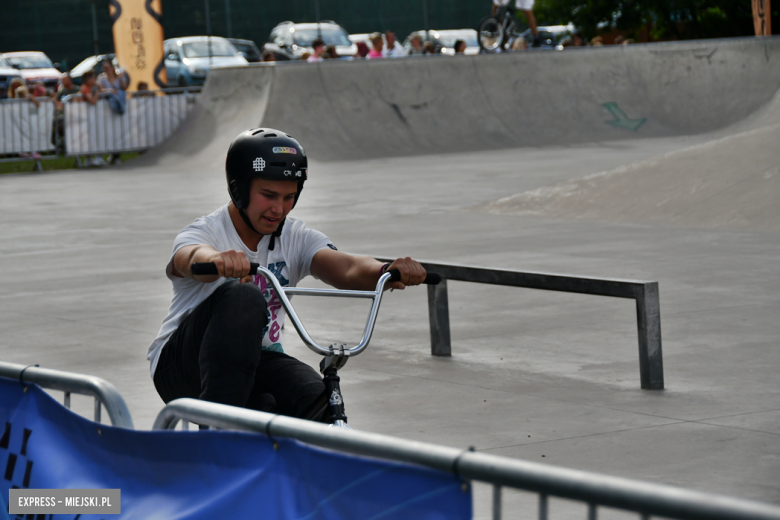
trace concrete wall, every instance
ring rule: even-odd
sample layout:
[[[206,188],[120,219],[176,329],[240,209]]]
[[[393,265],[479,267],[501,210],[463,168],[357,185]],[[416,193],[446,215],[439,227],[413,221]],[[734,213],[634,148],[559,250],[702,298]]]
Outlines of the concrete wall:
[[[167,149],[176,152],[182,145],[195,152],[201,149],[197,143],[223,156],[232,137],[248,127],[261,125],[283,129],[300,139],[313,160],[342,160],[534,146],[550,146],[648,137],[707,133],[760,115],[780,89],[780,38],[747,38],[623,46],[452,57],[428,57],[353,62],[293,63],[212,71],[201,98],[198,113]],[[607,123],[622,113],[636,124],[646,119],[636,130]]]

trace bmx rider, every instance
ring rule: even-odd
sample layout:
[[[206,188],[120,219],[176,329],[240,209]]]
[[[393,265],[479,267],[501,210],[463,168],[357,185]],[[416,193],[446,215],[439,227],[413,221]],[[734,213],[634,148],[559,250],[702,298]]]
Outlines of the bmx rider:
[[[515,0],[515,6],[517,10],[523,11],[526,17],[533,36],[533,40],[532,45],[535,47],[540,47],[540,42],[538,36],[537,23],[533,12],[534,0]],[[492,15],[496,17],[499,8],[508,5],[511,0],[493,0]]]
[[[390,264],[382,264],[372,257],[350,255],[337,250],[328,237],[288,215],[297,202],[308,176],[308,161],[304,150],[294,138],[279,130],[260,128],[245,131],[234,139],[227,152],[226,175],[231,201],[210,214],[197,219],[177,235],[165,273],[173,284],[173,297],[169,311],[155,340],[149,348],[147,357],[155,387],[164,402],[186,397],[304,418],[316,402],[321,402],[325,389],[321,376],[308,365],[284,353],[281,341],[281,328],[285,315],[278,297],[262,275],[250,276],[250,262],[256,262],[272,271],[282,286],[294,286],[309,274],[339,289],[372,290],[383,273],[391,268],[400,270],[402,280],[391,285],[397,289],[422,283],[427,274],[421,264],[409,258],[400,258]],[[214,262],[220,275],[193,275],[190,268],[194,262]]]

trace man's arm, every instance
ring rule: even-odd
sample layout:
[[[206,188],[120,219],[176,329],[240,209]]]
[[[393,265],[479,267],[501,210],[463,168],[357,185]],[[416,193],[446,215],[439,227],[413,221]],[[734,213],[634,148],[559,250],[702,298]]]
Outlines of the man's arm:
[[[197,281],[208,283],[215,281],[220,277],[240,279],[240,283],[251,281],[250,268],[250,263],[244,252],[231,250],[223,252],[219,252],[209,245],[202,244],[200,245],[191,245],[180,248],[174,255],[172,269],[173,276],[191,278]],[[191,271],[192,263],[212,262],[216,265],[219,275],[193,275]]]
[[[383,271],[381,271],[383,264],[371,257],[351,255],[327,248],[317,252],[312,259],[311,268],[311,273],[326,283],[339,289],[362,290],[373,290]],[[395,260],[386,270],[397,269],[401,272],[401,281],[392,283],[390,287],[397,289],[402,289],[407,285],[420,285],[426,277],[426,271],[419,262],[407,257]]]

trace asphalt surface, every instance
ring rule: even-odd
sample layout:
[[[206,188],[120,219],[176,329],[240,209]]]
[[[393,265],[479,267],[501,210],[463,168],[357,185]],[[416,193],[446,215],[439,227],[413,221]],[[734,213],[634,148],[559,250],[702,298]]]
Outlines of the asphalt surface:
[[[509,269],[659,281],[666,390],[640,391],[634,304],[627,300],[450,282],[452,358],[430,356],[425,291],[417,287],[386,295],[372,345],[341,372],[349,422],[355,428],[541,462],[780,504],[780,323],[780,244],[777,233],[777,143],[778,38],[686,43],[528,54],[360,63],[297,64],[214,71],[191,119],[165,144],[133,162],[110,168],[0,177],[0,259],[0,360],[96,375],[113,383],[126,399],[137,429],[148,429],[163,404],[153,388],[144,355],[167,311],[172,290],[163,272],[177,231],[228,200],[222,168],[227,144],[241,130],[261,124],[283,128],[297,136],[310,153],[310,177],[294,214],[330,236],[341,250],[379,256],[410,255],[424,260]],[[298,298],[294,302],[310,332],[322,342],[358,340],[367,308],[364,303]],[[285,350],[314,365],[319,361],[288,328],[284,333]],[[629,118],[647,118],[637,129],[614,126],[613,101]],[[553,518],[583,517],[584,508],[553,501]],[[508,511],[535,507],[527,496],[506,495]],[[488,489],[477,488],[476,518],[487,518]],[[75,397],[74,409],[91,414],[91,400]],[[525,85],[530,101],[503,85]],[[657,201],[673,193],[673,211]],[[749,217],[717,220],[723,214]],[[696,182],[686,180],[692,164]],[[670,192],[670,178],[681,184]]]

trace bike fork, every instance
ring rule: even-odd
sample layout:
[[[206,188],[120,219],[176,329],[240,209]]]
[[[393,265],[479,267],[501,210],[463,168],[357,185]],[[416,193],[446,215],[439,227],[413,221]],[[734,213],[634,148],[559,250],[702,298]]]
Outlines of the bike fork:
[[[343,397],[340,388],[340,378],[337,371],[344,366],[349,358],[349,350],[344,348],[346,345],[331,345],[330,349],[332,353],[321,360],[320,365],[320,370],[323,374],[323,378],[328,398],[328,406],[331,416],[331,422],[336,426],[345,426],[347,422]]]

